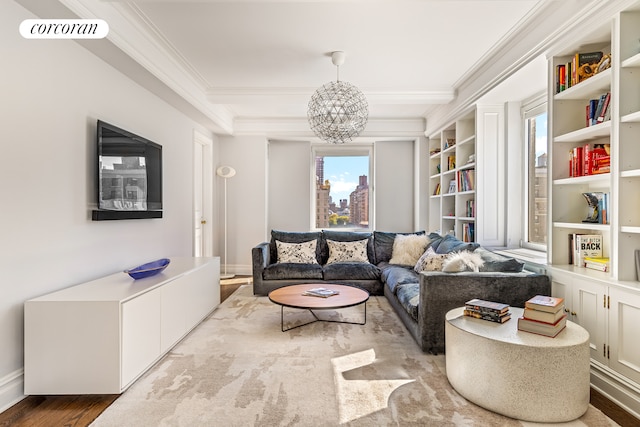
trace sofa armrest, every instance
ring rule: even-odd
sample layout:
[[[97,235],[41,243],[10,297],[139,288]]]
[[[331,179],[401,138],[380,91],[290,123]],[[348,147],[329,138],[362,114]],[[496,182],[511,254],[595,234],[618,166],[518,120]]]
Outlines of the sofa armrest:
[[[266,267],[271,264],[270,253],[270,246],[268,242],[263,242],[252,248],[252,272],[254,292],[255,293],[256,289],[262,289],[263,272]]]
[[[524,307],[524,303],[530,298],[536,295],[551,295],[551,283],[548,276],[524,271],[519,273],[487,272],[465,272],[455,273],[433,272],[423,272],[420,276],[419,327],[424,342],[425,350],[437,353],[444,351],[444,325],[446,313],[453,308],[464,306],[466,301],[475,298],[504,303],[514,307]]]

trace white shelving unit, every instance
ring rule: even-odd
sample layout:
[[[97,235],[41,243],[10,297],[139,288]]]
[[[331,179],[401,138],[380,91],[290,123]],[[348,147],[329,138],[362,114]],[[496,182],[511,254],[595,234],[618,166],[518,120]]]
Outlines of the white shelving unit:
[[[640,319],[640,284],[636,275],[634,252],[640,248],[640,2],[618,2],[624,10],[613,11],[609,16],[592,17],[591,27],[586,23],[572,37],[568,35],[551,53],[549,61],[549,107],[550,175],[548,271],[552,278],[553,295],[564,297],[569,318],[587,329],[590,334],[591,362],[592,366],[591,385],[636,415],[640,417],[640,344],[637,339],[637,324]],[[597,51],[612,55],[612,67],[560,93],[555,93],[555,70],[557,65],[567,63],[575,53]],[[599,234],[603,235],[603,256],[611,258],[610,272],[600,272],[569,264],[569,237],[571,233]],[[611,172],[600,175],[569,177],[569,150],[588,143],[610,144]],[[609,193],[608,225],[582,222],[588,211],[582,192],[599,191]],[[611,120],[594,126],[586,126],[586,106],[589,100],[611,91]]]
[[[466,241],[475,241],[475,228],[476,218],[475,211],[476,189],[476,164],[475,160],[476,144],[475,110],[463,116],[440,131],[429,137],[430,159],[429,163],[430,167],[429,188],[431,193],[430,200],[429,230],[434,231],[438,230],[443,234],[453,234],[461,240]],[[439,186],[439,194],[435,191]]]

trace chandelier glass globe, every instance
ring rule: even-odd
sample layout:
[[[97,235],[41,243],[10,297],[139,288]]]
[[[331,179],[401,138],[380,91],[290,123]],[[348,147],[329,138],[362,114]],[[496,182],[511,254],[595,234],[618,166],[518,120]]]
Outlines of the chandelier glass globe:
[[[340,144],[350,141],[361,133],[368,121],[368,103],[363,93],[355,86],[348,82],[340,81],[338,76],[337,81],[328,83],[317,89],[310,99],[308,106],[308,120],[312,131],[321,139],[332,144]],[[334,52],[332,58],[334,65],[340,66],[344,60],[344,52]]]

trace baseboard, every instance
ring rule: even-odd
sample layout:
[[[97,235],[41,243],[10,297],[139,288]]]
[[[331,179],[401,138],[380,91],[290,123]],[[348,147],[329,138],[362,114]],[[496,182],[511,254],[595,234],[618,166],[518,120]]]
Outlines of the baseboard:
[[[640,389],[635,385],[606,367],[592,361],[591,366],[591,386],[603,395],[638,419],[640,419]]]
[[[248,276],[252,275],[252,267],[253,266],[249,265],[230,264],[226,266],[226,270],[228,274],[241,275],[248,275]],[[221,263],[220,270],[221,275],[224,274],[225,265]]]
[[[0,379],[0,414],[26,397],[24,394],[24,372],[22,368],[7,375]]]

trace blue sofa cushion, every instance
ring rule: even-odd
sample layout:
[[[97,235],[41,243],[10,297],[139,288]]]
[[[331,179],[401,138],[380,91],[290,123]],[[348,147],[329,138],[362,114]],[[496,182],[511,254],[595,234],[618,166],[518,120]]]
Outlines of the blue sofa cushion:
[[[323,276],[322,267],[318,264],[307,264],[285,263],[274,263],[276,264],[271,264],[264,269],[263,274],[263,280],[279,280],[302,279],[317,279],[322,280]]]
[[[419,275],[411,267],[407,267],[382,263],[380,266],[382,270],[381,276],[382,280],[393,294],[395,294],[398,286],[401,285],[411,283],[419,283]]]
[[[326,265],[323,268],[323,276],[324,280],[380,280],[380,269],[373,264],[353,262],[339,262]]]
[[[400,233],[388,232],[374,231],[375,264],[379,264],[383,262],[387,262],[391,259],[392,255],[394,241],[397,234],[409,235],[414,234],[420,235],[425,234],[425,231],[420,231],[412,233]]]
[[[287,243],[301,243],[317,239],[316,250],[316,258],[319,264],[321,263],[322,243],[322,232],[294,232],[275,230],[271,230],[270,255],[273,263],[278,262],[277,253],[276,240]]]
[[[398,300],[401,305],[413,319],[417,322],[418,320],[418,312],[420,296],[420,283],[409,283],[409,284],[398,285],[396,292]]]
[[[478,243],[470,242],[463,242],[458,239],[455,236],[449,235],[444,236],[435,249],[436,253],[441,254],[445,254],[455,252],[459,252],[464,250],[473,251],[480,246]]]
[[[347,242],[358,241],[367,239],[367,255],[370,263],[376,264],[373,239],[373,232],[332,231],[334,230],[323,230],[322,233],[321,264],[325,264],[329,257],[329,250],[326,241],[329,240],[343,242]]]

